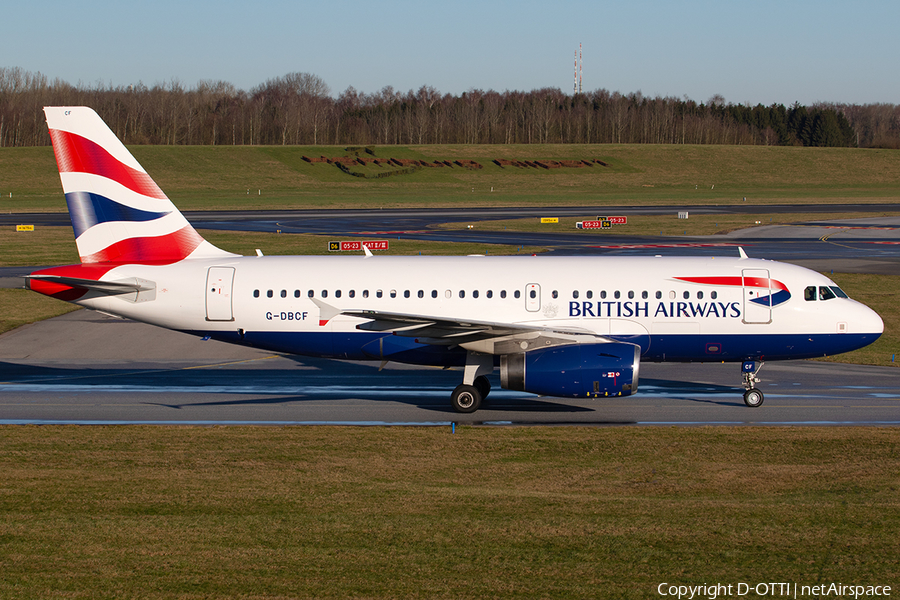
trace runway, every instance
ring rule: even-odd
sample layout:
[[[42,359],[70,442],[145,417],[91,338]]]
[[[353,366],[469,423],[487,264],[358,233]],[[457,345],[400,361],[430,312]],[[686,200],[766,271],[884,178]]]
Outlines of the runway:
[[[594,400],[546,398],[501,389],[495,374],[490,396],[475,415],[458,415],[449,407],[449,393],[460,382],[461,372],[390,364],[344,362],[284,356],[213,342],[83,310],[0,335],[0,423],[200,424],[300,425],[304,424],[415,425],[449,426],[454,423],[493,425],[823,425],[900,425],[900,380],[897,369],[805,361],[767,364],[760,373],[766,400],[762,407],[752,410],[742,403],[739,364],[642,364],[639,393],[632,397]],[[597,236],[503,232],[445,231],[428,227],[439,222],[524,216],[522,209],[440,209],[405,211],[328,211],[308,212],[187,214],[197,227],[266,231],[279,227],[284,231],[404,237],[544,246],[559,254],[646,255],[729,255],[742,246],[751,256],[791,262],[821,271],[866,272],[900,276],[900,217],[873,217],[844,222],[811,222],[789,226],[762,226],[722,236],[652,238],[605,233]],[[0,286],[21,287],[21,276],[34,267],[0,268]],[[809,211],[895,210],[893,205],[827,206],[802,207]],[[689,207],[690,211],[709,210],[743,211],[762,208],[743,205],[724,207]],[[67,214],[43,216],[45,225],[67,223]],[[576,207],[552,212],[583,215],[590,208]],[[792,205],[778,205],[772,212],[799,210]],[[673,207],[642,209],[671,211]]]
[[[766,399],[764,406],[750,410],[741,399],[739,364],[642,364],[639,393],[631,397],[593,400],[546,398],[501,389],[496,375],[492,377],[493,392],[478,413],[463,416],[450,410],[449,395],[461,377],[461,372],[391,364],[379,371],[379,363],[360,363],[282,356],[215,342],[82,310],[4,334],[0,339],[0,424],[307,425],[395,425],[450,426],[454,423],[503,426],[576,425],[591,426],[670,425],[900,425],[900,378],[896,369],[806,361],[767,364],[761,372]]]

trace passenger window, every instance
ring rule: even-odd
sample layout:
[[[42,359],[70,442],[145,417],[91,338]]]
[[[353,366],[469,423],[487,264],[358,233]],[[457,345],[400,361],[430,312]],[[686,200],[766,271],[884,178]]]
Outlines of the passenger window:
[[[392,298],[396,298],[397,294],[397,291],[393,289],[391,290],[390,291],[390,297]]]
[[[257,289],[253,291],[253,297],[255,298],[259,298],[260,296],[260,291]]]
[[[535,299],[536,297],[536,292],[535,290],[531,290],[529,294],[531,299]]]
[[[600,292],[600,298],[602,299],[606,299],[607,295],[607,292],[604,290]]]
[[[327,290],[323,290],[321,293],[321,297],[323,298],[327,298],[328,294]]]
[[[648,299],[649,295],[650,294],[646,291],[643,291],[642,294],[642,299]]]
[[[376,291],[376,297],[378,298],[382,298],[383,296],[383,291],[379,289],[379,290]]]
[[[628,293],[628,297],[629,299],[633,299],[635,295],[634,291],[629,291]]]
[[[281,290],[280,295],[282,298],[286,298],[287,296],[287,291],[285,290]]]
[[[459,293],[459,298],[465,298],[465,292],[464,290],[460,290]]]
[[[341,290],[336,290],[335,293],[335,298],[340,298],[342,293],[341,294]]]
[[[363,290],[362,295],[363,298],[368,298],[369,296],[369,291],[367,290]]]
[[[452,297],[452,293],[451,290],[447,289],[449,290],[445,290],[445,298],[449,299]]]
[[[614,293],[614,297],[615,299],[619,299],[621,296],[621,295],[620,291],[616,290]]]
[[[410,298],[410,294],[411,295],[409,290],[405,290],[404,293],[404,298]]]
[[[355,290],[350,290],[348,291],[348,295],[350,298],[354,298],[355,296]]]
[[[267,297],[269,298],[273,298],[274,294],[273,290],[267,290]]]
[[[593,295],[593,292],[590,290],[586,292],[586,296],[588,299],[592,299]]]
[[[711,299],[713,299],[713,300],[717,299],[717,293],[716,291],[712,291],[710,295]]]
[[[572,295],[573,299],[578,299],[579,297],[579,292],[576,290],[572,292]]]
[[[658,290],[655,295],[656,299],[661,299],[662,297],[662,292]]]
[[[514,293],[514,297],[515,299],[519,299],[521,295],[520,291],[519,290],[515,290]]]
[[[310,289],[307,294],[309,298],[313,298],[314,296],[314,291]]]
[[[809,286],[805,288],[804,297],[805,301],[815,301],[817,294],[817,290],[816,286]]]
[[[676,292],[670,290],[669,295],[670,299],[674,300],[676,297]]]
[[[558,297],[558,292],[557,290],[553,290],[551,294],[551,295],[553,299],[557,299]]]
[[[486,293],[486,297],[490,299],[491,298],[493,297],[493,293],[492,290],[488,290]]]
[[[438,297],[438,293],[437,290],[432,290],[431,295],[432,298],[436,298]]]
[[[500,298],[503,299],[505,299],[507,295],[507,294],[505,290],[501,290],[500,294]]]
[[[417,294],[418,298],[424,298],[424,292],[423,290],[419,290]]]
[[[294,291],[294,297],[296,298],[300,298],[301,294],[300,290],[298,289]]]
[[[689,299],[690,297],[690,293],[689,291],[685,291],[684,293],[683,291],[683,298],[685,299]]]
[[[479,297],[479,293],[478,290],[474,290],[472,293],[472,297],[474,298],[478,298]]]
[[[702,300],[704,295],[702,291],[698,291],[697,294],[697,298],[698,300]]]

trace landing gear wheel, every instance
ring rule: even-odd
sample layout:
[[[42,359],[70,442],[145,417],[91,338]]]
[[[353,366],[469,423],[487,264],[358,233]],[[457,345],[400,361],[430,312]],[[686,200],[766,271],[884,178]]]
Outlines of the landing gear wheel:
[[[751,388],[744,392],[743,398],[745,403],[748,407],[755,408],[761,406],[764,401],[764,395],[761,390],[755,388]]]
[[[475,378],[473,384],[480,394],[482,399],[483,400],[487,398],[491,390],[491,385],[487,377],[482,375]]]
[[[461,384],[455,388],[451,396],[451,405],[456,412],[463,413],[474,413],[478,408],[483,397],[477,387],[469,385]]]

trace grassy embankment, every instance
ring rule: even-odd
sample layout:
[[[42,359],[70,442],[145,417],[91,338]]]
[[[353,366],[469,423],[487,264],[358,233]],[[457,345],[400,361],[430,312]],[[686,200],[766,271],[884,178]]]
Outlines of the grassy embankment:
[[[513,146],[469,146],[375,147],[376,156],[428,160],[476,159],[484,169],[422,168],[412,174],[382,179],[361,179],[345,175],[332,165],[306,163],[301,156],[344,156],[344,147],[180,147],[148,146],[130,148],[136,157],[182,210],[264,208],[376,207],[486,205],[569,205],[675,203],[737,203],[744,197],[753,202],[887,202],[900,200],[900,162],[896,151],[881,150],[697,146],[607,145],[521,145]],[[65,210],[51,148],[0,148],[0,212],[59,211]],[[523,169],[495,165],[493,159],[601,159],[610,165],[578,169]],[[377,175],[390,167],[360,166],[353,170]]]
[[[0,427],[0,598],[651,598],[660,583],[688,585],[771,582],[895,585],[900,578],[897,553],[900,428],[459,428],[455,436],[446,428],[267,428]]]

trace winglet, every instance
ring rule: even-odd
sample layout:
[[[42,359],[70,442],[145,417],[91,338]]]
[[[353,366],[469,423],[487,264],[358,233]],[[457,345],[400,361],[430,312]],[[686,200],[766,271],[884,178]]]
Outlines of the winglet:
[[[741,259],[746,259],[749,257],[748,256],[745,252],[742,247],[739,247],[739,254]]]
[[[364,244],[363,243],[362,247],[365,253],[365,257],[368,258],[374,256],[373,254],[368,247]]]

